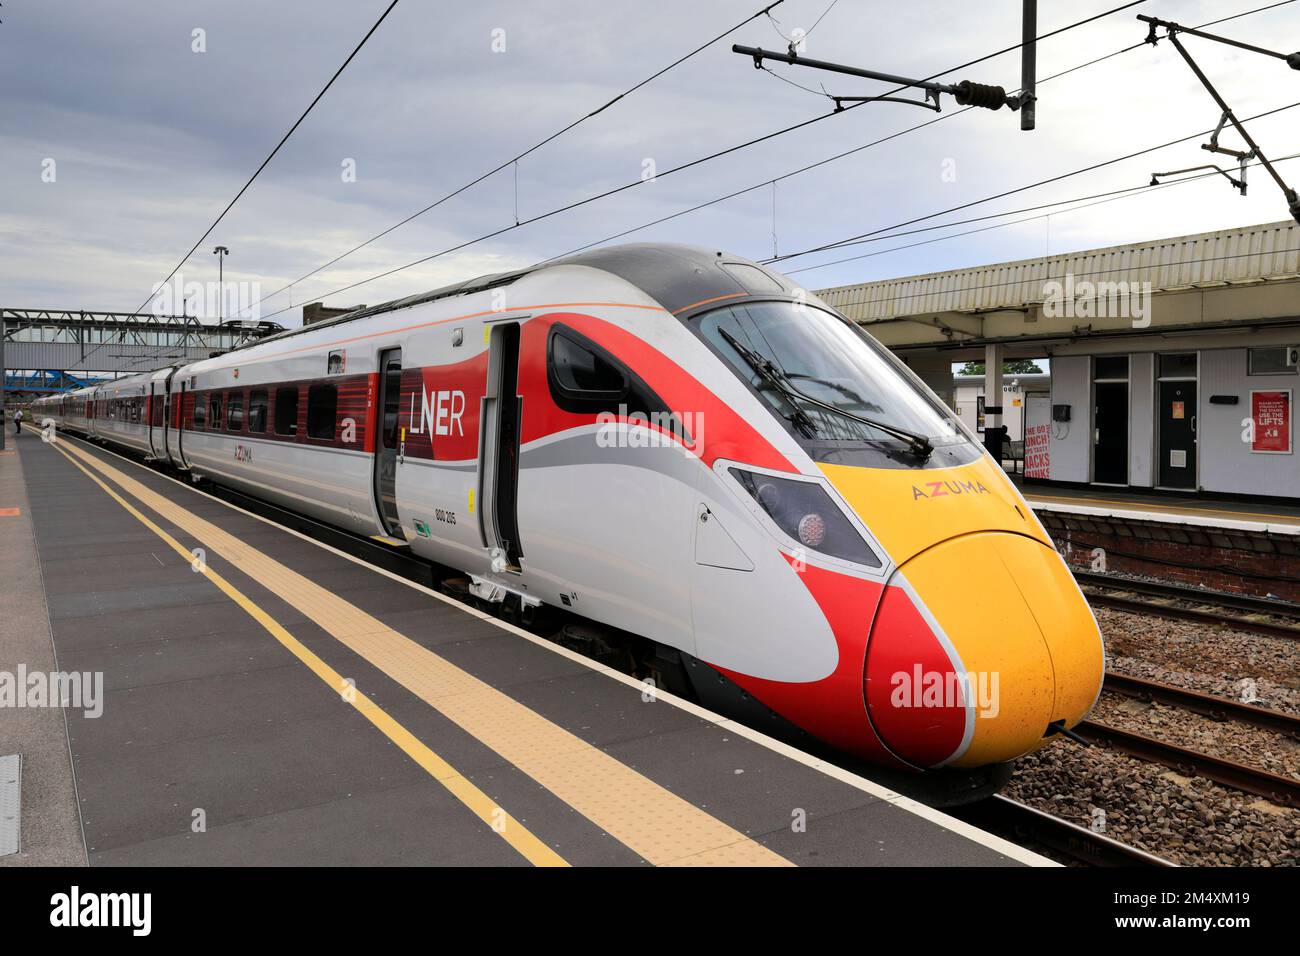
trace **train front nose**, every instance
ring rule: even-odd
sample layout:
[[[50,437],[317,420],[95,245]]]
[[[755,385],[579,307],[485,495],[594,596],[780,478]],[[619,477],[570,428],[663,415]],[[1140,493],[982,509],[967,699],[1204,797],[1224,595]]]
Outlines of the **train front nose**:
[[[1052,723],[1061,722],[1068,728],[1083,719],[1098,695],[1104,668],[1103,646],[1094,619],[1060,556],[1040,542],[1019,534],[992,531],[966,534],[928,548],[904,563],[892,577],[873,624],[864,671],[868,712],[878,734],[897,755],[918,766],[976,766],[1013,759],[1039,746]]]

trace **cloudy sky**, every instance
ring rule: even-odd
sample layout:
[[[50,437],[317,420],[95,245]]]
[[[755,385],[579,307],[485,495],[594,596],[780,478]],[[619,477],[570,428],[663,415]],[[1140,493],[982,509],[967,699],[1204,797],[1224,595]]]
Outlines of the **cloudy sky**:
[[[762,16],[518,163],[345,259],[261,303],[261,315],[296,326],[303,302],[515,223],[537,215],[629,183],[630,189],[330,297],[329,305],[372,303],[476,275],[531,264],[751,186],[761,187],[623,238],[699,243],[762,259],[879,229],[1208,129],[1219,119],[1213,103],[1169,44],[1135,49],[1041,86],[1037,130],[1025,134],[1010,111],[961,113],[947,96],[938,122],[768,186],[773,178],[937,118],[913,106],[872,103],[668,176],[673,167],[830,112],[818,86],[843,96],[884,92],[882,85],[773,63],[774,77],[729,51],[732,41],[780,50],[795,29],[809,30],[805,55],[905,75],[930,76],[1019,41],[1020,0],[936,0],[923,4],[831,0],[787,0]],[[226,205],[386,7],[389,0],[168,0],[6,0],[0,13],[0,297],[6,307],[136,309]],[[187,281],[214,279],[218,242],[231,248],[225,275],[272,293],[564,127],[761,8],[762,0],[474,0],[403,0],[259,178],[180,272]],[[865,252],[877,255],[796,274],[812,288],[1289,218],[1280,192],[1257,167],[1246,199],[1217,177],[907,249],[895,247],[975,228],[966,226],[789,260],[786,272]],[[1274,0],[1153,0],[1040,43],[1039,76],[1048,76],[1142,41],[1141,12],[1193,25],[1264,6]],[[1184,42],[1242,117],[1300,102],[1300,75],[1276,61],[1189,37]],[[925,223],[940,223],[1142,185],[1152,174],[1209,161],[1196,140]],[[1291,2],[1217,27],[1234,38],[1285,51],[1300,49],[1300,3]],[[1299,108],[1249,125],[1269,156],[1300,152]],[[1121,0],[1042,0],[1040,33],[1120,5]],[[1018,52],[945,77],[1019,86]],[[1300,184],[1299,159],[1279,169]],[[640,184],[649,161],[659,178]]]

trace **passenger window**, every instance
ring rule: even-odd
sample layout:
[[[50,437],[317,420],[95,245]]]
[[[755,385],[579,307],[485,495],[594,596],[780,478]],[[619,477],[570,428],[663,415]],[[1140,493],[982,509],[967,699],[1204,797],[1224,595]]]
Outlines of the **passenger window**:
[[[308,393],[307,428],[308,437],[315,439],[333,440],[335,436],[337,401],[337,388],[332,385],[312,385]]]
[[[227,413],[227,430],[232,431],[242,431],[244,420],[244,394],[241,390],[229,393]]]
[[[294,436],[297,432],[298,400],[298,387],[281,387],[276,390],[275,405],[275,419],[274,424],[275,432],[280,435]]]
[[[548,346],[548,383],[552,397],[560,408],[577,413],[592,412],[611,412],[616,414],[673,415],[661,398],[637,375],[599,345],[572,329],[558,325],[551,330]]]
[[[222,394],[218,392],[211,395],[210,402],[208,424],[209,429],[220,429],[222,426]]]
[[[266,432],[268,399],[268,391],[259,389],[250,392],[248,408],[248,420],[247,425],[249,433],[262,433]]]
[[[193,412],[193,427],[197,429],[205,427],[207,398],[206,394],[199,394],[195,396],[195,402]]]
[[[626,379],[621,370],[595,351],[575,341],[567,335],[557,332],[551,338],[551,362],[555,381],[563,392],[572,393],[574,397],[595,398],[617,398],[626,387]]]

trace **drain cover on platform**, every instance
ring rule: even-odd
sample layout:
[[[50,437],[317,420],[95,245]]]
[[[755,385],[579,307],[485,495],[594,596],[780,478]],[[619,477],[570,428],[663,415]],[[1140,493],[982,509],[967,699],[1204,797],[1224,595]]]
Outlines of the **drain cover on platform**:
[[[0,857],[17,853],[20,847],[21,771],[21,755],[0,755]]]

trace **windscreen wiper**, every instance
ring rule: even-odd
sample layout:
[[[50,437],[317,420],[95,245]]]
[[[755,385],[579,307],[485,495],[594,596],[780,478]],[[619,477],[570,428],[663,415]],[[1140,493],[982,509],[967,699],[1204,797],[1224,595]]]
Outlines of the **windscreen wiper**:
[[[769,360],[743,345],[727,330],[719,328],[719,332],[733,348],[759,376],[768,382],[785,400],[792,410],[789,418],[810,437],[815,436],[818,431],[814,422],[800,407],[796,398],[797,392]]]
[[[924,461],[933,453],[933,446],[925,436],[853,413],[829,403],[823,402],[807,394],[794,385],[787,374],[768,359],[742,344],[727,330],[719,328],[719,332],[754,370],[774,384],[789,402],[791,394],[815,406],[882,431],[906,443],[911,451]],[[806,420],[810,421],[800,409],[799,414]],[[798,411],[797,402],[791,401],[792,406]]]

